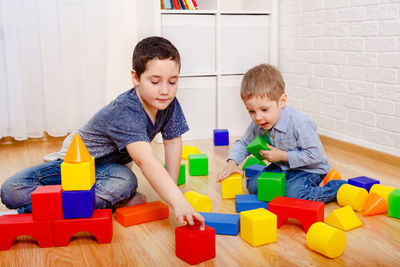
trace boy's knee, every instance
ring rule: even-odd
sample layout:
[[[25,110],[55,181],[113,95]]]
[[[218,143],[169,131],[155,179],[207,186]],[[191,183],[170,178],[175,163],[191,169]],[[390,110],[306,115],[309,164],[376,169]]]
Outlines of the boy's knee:
[[[30,194],[29,194],[24,190],[22,190],[21,185],[20,185],[9,180],[6,180],[1,187],[1,192],[0,194],[2,203],[8,208],[13,209],[26,205],[30,203]]]

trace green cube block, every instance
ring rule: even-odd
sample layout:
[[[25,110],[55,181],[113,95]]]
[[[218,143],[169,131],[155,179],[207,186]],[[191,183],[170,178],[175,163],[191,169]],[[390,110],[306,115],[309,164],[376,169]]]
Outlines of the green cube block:
[[[276,197],[277,196],[285,196],[285,174],[283,173],[278,173],[264,172],[259,176],[257,180],[258,192],[258,200],[263,201],[270,201]]]
[[[208,158],[206,154],[190,154],[188,155],[189,165],[189,175],[194,176],[199,176],[208,175]]]
[[[400,190],[398,189],[396,189],[389,194],[388,199],[388,216],[400,219]]]
[[[253,157],[248,157],[242,168],[242,170],[244,170],[248,167],[254,165],[262,165],[266,166],[265,162],[262,160],[258,160],[257,158]]]
[[[262,150],[268,150],[270,149],[266,146],[266,142],[267,143],[271,145],[271,142],[268,135],[263,137],[261,136],[257,136],[246,148],[247,150],[259,160],[263,160],[263,158],[260,154],[259,151]]]
[[[186,180],[186,168],[184,163],[182,163],[181,162],[180,167],[179,175],[177,183],[178,186],[184,184],[185,184]]]

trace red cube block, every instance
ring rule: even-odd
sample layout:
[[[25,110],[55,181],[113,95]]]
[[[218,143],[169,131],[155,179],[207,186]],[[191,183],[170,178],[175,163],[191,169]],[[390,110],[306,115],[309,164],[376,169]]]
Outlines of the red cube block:
[[[32,209],[33,221],[46,221],[50,220],[63,219],[62,204],[62,189],[61,185],[50,185],[48,186],[39,186],[32,192],[31,197]]]
[[[200,231],[198,223],[193,226],[188,225],[175,228],[176,256],[181,259],[192,265],[214,258],[216,254],[215,247],[215,229],[212,228],[206,225],[204,231]]]

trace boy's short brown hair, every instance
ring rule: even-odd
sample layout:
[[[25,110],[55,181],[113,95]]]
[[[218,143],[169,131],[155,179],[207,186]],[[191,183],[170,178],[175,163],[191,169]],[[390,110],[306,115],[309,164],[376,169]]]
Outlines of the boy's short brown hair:
[[[271,65],[267,64],[262,64],[252,68],[246,72],[242,80],[240,93],[242,100],[247,100],[253,97],[267,97],[273,101],[278,101],[280,97],[284,94],[285,85],[281,74],[279,70],[275,67]]]
[[[152,36],[144,39],[139,42],[136,46],[133,53],[132,60],[132,69],[135,70],[139,80],[141,75],[146,69],[146,63],[150,60],[156,58],[161,60],[165,59],[169,59],[174,61],[178,64],[180,70],[180,55],[176,47],[168,40],[164,38],[156,36]]]

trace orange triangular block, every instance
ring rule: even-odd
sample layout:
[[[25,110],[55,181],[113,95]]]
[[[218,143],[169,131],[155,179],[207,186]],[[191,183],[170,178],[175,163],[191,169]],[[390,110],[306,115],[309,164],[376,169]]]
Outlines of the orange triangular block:
[[[375,193],[370,193],[367,198],[366,201],[363,213],[363,216],[377,215],[378,214],[386,213],[388,209],[388,204],[383,197]]]
[[[87,162],[91,160],[91,156],[85,145],[82,140],[78,134],[75,134],[71,143],[64,158],[64,162],[71,163],[76,163]]]
[[[329,173],[327,173],[322,182],[322,186],[325,186],[329,181],[334,180],[341,180],[341,176],[335,169],[331,169]]]

